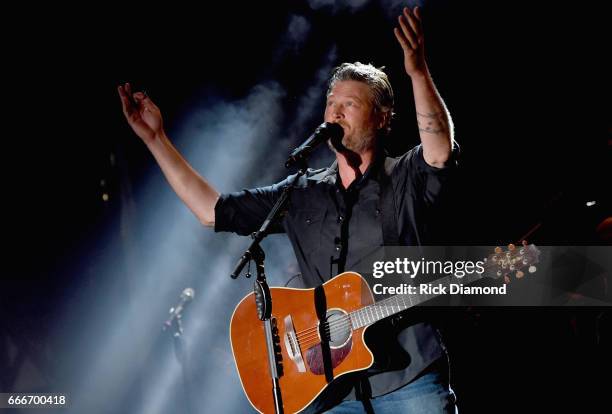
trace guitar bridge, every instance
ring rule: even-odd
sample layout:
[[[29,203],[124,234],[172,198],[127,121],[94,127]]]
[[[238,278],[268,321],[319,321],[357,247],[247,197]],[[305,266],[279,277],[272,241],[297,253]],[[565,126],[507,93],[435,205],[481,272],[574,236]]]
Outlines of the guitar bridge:
[[[295,364],[299,372],[306,372],[305,364],[302,355],[300,346],[295,331],[291,315],[287,315],[284,319],[285,330],[284,339],[286,350],[289,357]]]

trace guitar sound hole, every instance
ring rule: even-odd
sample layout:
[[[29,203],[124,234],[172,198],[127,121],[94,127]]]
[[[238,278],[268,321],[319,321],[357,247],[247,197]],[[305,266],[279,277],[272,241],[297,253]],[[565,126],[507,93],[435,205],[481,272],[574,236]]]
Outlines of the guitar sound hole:
[[[325,333],[331,348],[342,347],[350,337],[351,331],[350,319],[345,312],[338,310],[329,310],[326,315]]]

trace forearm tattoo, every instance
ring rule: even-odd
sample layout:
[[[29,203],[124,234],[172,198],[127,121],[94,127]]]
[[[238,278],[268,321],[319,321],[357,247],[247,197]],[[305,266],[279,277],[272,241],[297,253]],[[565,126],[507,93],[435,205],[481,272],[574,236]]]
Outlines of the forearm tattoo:
[[[424,132],[434,134],[446,133],[448,131],[448,127],[446,115],[444,112],[427,113],[423,113],[417,112],[417,118],[418,128],[420,132]]]

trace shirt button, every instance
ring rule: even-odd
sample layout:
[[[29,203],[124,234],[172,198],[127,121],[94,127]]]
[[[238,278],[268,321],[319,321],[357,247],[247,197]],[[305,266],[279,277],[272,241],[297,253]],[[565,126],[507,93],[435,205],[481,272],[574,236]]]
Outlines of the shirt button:
[[[310,223],[312,222],[310,218],[308,218],[307,220],[306,218],[306,223],[308,224],[312,224]]]
[[[340,215],[339,217],[338,215],[338,223],[342,223],[344,220],[344,216]]]
[[[336,251],[340,251],[341,249],[341,245],[336,245],[335,248]]]
[[[380,209],[376,209],[375,214],[377,217],[381,214],[381,210]]]

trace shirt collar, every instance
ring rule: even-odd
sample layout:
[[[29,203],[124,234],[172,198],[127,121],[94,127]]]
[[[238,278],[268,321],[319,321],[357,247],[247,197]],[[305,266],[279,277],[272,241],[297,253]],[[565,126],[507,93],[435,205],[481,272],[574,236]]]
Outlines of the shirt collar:
[[[354,184],[351,184],[350,188],[356,187],[361,188],[368,179],[377,177],[377,173],[383,164],[386,157],[386,151],[380,146],[376,148],[374,160],[368,167],[361,178],[355,181]],[[307,178],[307,179],[334,185],[339,185],[340,180],[338,176],[339,173],[337,160],[333,160],[335,161],[327,168]]]

